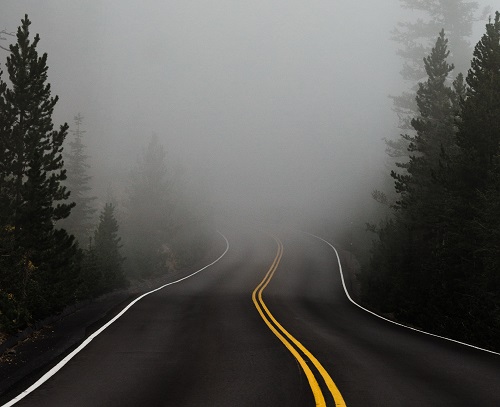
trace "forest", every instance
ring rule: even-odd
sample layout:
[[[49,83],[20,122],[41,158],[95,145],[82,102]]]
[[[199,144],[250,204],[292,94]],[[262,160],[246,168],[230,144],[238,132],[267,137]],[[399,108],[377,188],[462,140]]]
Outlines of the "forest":
[[[362,298],[367,305],[394,319],[431,332],[491,349],[499,350],[500,318],[500,223],[499,211],[500,197],[500,15],[497,11],[490,19],[480,40],[474,47],[468,69],[465,73],[459,72],[451,60],[466,54],[467,44],[465,40],[469,34],[474,4],[465,2],[448,3],[448,7],[457,7],[455,15],[449,10],[445,15],[462,18],[449,22],[454,31],[443,28],[433,39],[433,46],[423,59],[424,79],[402,96],[393,99],[400,116],[403,133],[399,139],[388,141],[388,153],[394,159],[389,171],[393,186],[385,191],[373,190],[373,197],[388,209],[383,221],[368,224],[368,230],[377,234],[361,275]],[[433,18],[429,26],[418,24],[404,25],[395,33],[398,40],[404,42],[411,38],[405,57],[413,56],[420,33],[432,32],[441,22],[437,17],[444,14],[419,3]],[[407,58],[403,73],[418,79],[420,65]],[[461,60],[460,68],[466,68]]]
[[[183,183],[182,169],[169,167],[164,147],[154,134],[138,155],[136,164],[130,169],[123,205],[125,209],[118,222],[116,198],[111,187],[105,197],[94,196],[91,185],[90,165],[85,143],[84,117],[77,113],[72,127],[65,123],[56,128],[51,118],[59,97],[51,95],[51,87],[47,80],[47,54],[38,52],[39,36],[30,34],[30,20],[26,14],[16,34],[17,42],[12,46],[6,63],[8,82],[0,82],[0,333],[12,333],[48,316],[58,313],[68,305],[94,298],[114,290],[126,288],[131,282],[158,277],[168,271],[189,265],[204,256],[212,232],[210,207],[189,197],[193,194]]]
[[[247,54],[223,72],[213,73],[215,87],[224,84],[213,108],[200,88],[206,84],[205,70],[220,68],[215,62],[189,78],[186,94],[164,105],[176,111],[166,121],[186,127],[184,147],[202,151],[193,161],[206,161],[206,173],[211,170],[234,189],[219,196],[221,207],[214,206],[206,193],[192,187],[186,169],[173,163],[161,135],[147,136],[132,165],[104,193],[94,188],[92,156],[86,146],[89,124],[77,108],[70,124],[54,125],[55,108],[62,102],[52,94],[47,53],[40,52],[40,36],[30,33],[31,22],[26,14],[16,33],[1,31],[2,70],[0,79],[0,334],[12,334],[69,306],[196,263],[209,251],[217,214],[237,213],[243,207],[290,225],[300,224],[298,212],[307,212],[309,199],[328,189],[333,191],[316,207],[328,209],[319,214],[321,230],[363,263],[359,277],[361,303],[384,316],[427,331],[500,351],[500,75],[500,14],[486,10],[481,14],[476,1],[400,0],[401,7],[414,11],[413,19],[399,23],[391,34],[403,65],[400,72],[407,89],[389,98],[398,121],[398,137],[385,136],[386,158],[382,186],[370,192],[371,179],[362,186],[371,210],[357,210],[356,219],[363,219],[363,231],[353,232],[353,218],[337,218],[347,210],[334,206],[332,196],[358,196],[352,169],[364,165],[351,157],[363,152],[349,136],[362,131],[314,123],[325,102],[336,98],[335,90],[278,81],[288,75],[259,69],[246,70]],[[329,94],[310,111],[288,106],[284,91],[289,86],[298,100]],[[360,121],[360,111],[346,113],[339,108],[349,104],[346,96],[339,104],[332,103],[331,111],[340,109],[332,123],[351,115],[353,122]],[[165,69],[181,83],[194,67],[181,64]],[[321,130],[337,143],[339,167],[329,167],[336,150],[321,138]],[[487,20],[477,44],[470,44],[474,23]],[[236,41],[219,48],[233,57]],[[205,127],[212,127],[198,139],[188,136]],[[314,150],[313,127],[317,126],[318,149]],[[264,94],[276,81],[279,93]],[[374,137],[369,126],[364,125],[364,138]],[[203,52],[197,44],[187,57]],[[286,145],[295,155],[280,155]],[[283,66],[288,66],[293,57],[285,54]],[[279,34],[272,44],[281,51]],[[203,101],[189,102],[190,92]],[[268,136],[266,125],[277,133]],[[325,168],[338,168],[324,176]],[[235,198],[233,203],[223,202],[226,197]],[[289,135],[288,121],[296,134]],[[348,175],[341,180],[343,166]],[[339,200],[345,207],[350,200]],[[168,83],[174,95],[176,87]]]

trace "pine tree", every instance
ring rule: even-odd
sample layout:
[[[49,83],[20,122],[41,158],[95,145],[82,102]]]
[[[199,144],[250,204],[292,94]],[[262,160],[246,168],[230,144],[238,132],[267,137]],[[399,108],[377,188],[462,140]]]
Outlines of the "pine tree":
[[[446,61],[448,57],[447,40],[442,30],[429,56],[423,60],[428,80],[419,84],[416,99],[419,113],[411,122],[415,130],[415,136],[405,136],[408,142],[409,161],[398,165],[405,171],[397,173],[393,170],[391,174],[395,181],[395,189],[399,199],[394,207],[393,219],[386,223],[379,232],[379,241],[375,245],[371,260],[371,273],[365,275],[365,291],[367,283],[371,288],[366,297],[384,308],[391,307],[398,317],[415,324],[434,324],[433,318],[442,296],[443,282],[441,277],[439,255],[446,230],[446,222],[443,218],[444,205],[449,201],[449,194],[442,182],[445,159],[457,155],[455,141],[457,109],[457,91],[461,91],[461,77],[453,84],[448,82],[448,78],[454,67]]]
[[[436,33],[444,29],[452,51],[452,60],[458,72],[464,72],[468,67],[470,60],[471,46],[468,40],[472,34],[472,27],[477,18],[478,5],[475,1],[453,0],[400,0],[401,6],[423,16],[414,22],[400,22],[397,28],[393,30],[393,39],[403,46],[397,53],[405,60],[401,74],[405,80],[420,81],[426,76],[421,61],[428,54],[435,38]],[[481,17],[484,18],[486,10]]]
[[[493,166],[488,175],[488,184],[484,191],[478,192],[478,199],[476,215],[471,223],[473,233],[481,243],[478,249],[481,255],[483,268],[482,272],[481,287],[483,291],[482,296],[486,301],[486,307],[490,312],[491,317],[488,324],[490,329],[497,331],[492,333],[491,337],[497,337],[500,332],[500,210],[500,153],[494,159]]]
[[[65,184],[68,188],[71,194],[70,199],[76,204],[72,211],[70,216],[59,224],[78,239],[81,245],[86,246],[91,232],[93,215],[96,211],[93,207],[93,203],[97,198],[89,195],[91,188],[89,184],[92,178],[87,172],[90,167],[88,163],[89,156],[85,152],[86,147],[83,143],[82,139],[85,131],[81,129],[83,118],[80,114],[74,117],[75,129],[71,131],[74,138],[69,144],[70,150],[66,157],[67,180]]]
[[[500,13],[496,12],[494,20],[486,24],[486,32],[475,47],[471,68],[468,73],[466,97],[462,101],[462,112],[458,125],[457,141],[459,146],[459,154],[455,163],[456,175],[453,183],[456,200],[452,208],[456,219],[461,219],[460,223],[451,223],[449,230],[450,239],[454,236],[463,236],[456,240],[456,250],[450,250],[449,259],[459,258],[461,260],[449,260],[453,267],[453,277],[461,283],[455,285],[455,292],[460,293],[457,303],[463,304],[463,308],[467,310],[467,323],[471,325],[470,332],[482,332],[482,339],[489,345],[497,341],[500,330],[500,275],[499,271],[500,223],[498,212],[500,198]]]
[[[433,176],[439,171],[443,153],[449,155],[456,155],[455,138],[455,122],[457,114],[457,98],[455,90],[447,83],[449,75],[454,69],[453,65],[448,64],[447,59],[450,53],[447,47],[448,41],[445,37],[444,30],[442,30],[430,55],[423,60],[428,80],[419,84],[416,99],[419,112],[418,116],[411,121],[412,126],[416,132],[415,136],[406,135],[405,139],[409,142],[408,150],[410,154],[409,162],[398,164],[407,171],[403,175],[392,170],[391,174],[396,181],[396,192],[401,195],[396,207],[408,208],[417,201],[431,200],[426,206],[430,208],[434,207],[434,199],[439,193]],[[456,84],[460,83],[460,76]]]
[[[497,347],[500,330],[500,275],[499,271],[500,219],[498,212],[500,200],[500,63],[500,14],[496,13],[495,20],[487,24],[486,33],[475,47],[473,61],[464,86],[463,77],[457,76],[451,88],[445,83],[452,66],[446,62],[447,50],[443,32],[425,65],[429,79],[418,87],[417,100],[420,114],[412,122],[417,136],[409,138],[411,155],[404,174],[395,176],[401,198],[394,218],[380,230],[378,243],[374,246],[371,262],[371,271],[364,274],[364,291],[366,299],[383,310],[395,313],[397,317],[438,333],[491,348]]]
[[[31,42],[29,28],[31,23],[26,15],[17,32],[17,43],[10,46],[10,54],[7,58],[7,68],[11,87],[1,86],[0,103],[2,161],[0,173],[2,201],[7,203],[2,206],[2,228],[0,233],[9,233],[8,240],[12,240],[15,251],[9,254],[9,261],[17,276],[8,282],[19,305],[19,315],[25,311],[25,319],[29,319],[30,314],[36,316],[51,311],[69,297],[70,284],[66,282],[65,268],[69,266],[74,250],[71,237],[53,227],[55,222],[68,216],[73,205],[65,203],[68,193],[61,183],[66,178],[62,157],[62,145],[67,133],[68,124],[61,125],[58,131],[53,129],[52,116],[58,97],[51,97],[51,88],[47,81],[47,54],[38,55],[37,48],[39,41],[38,33]],[[64,292],[56,292],[55,288],[61,288]]]
[[[169,234],[167,242],[171,257],[175,267],[185,267],[200,259],[206,252],[210,238],[213,233],[213,217],[212,209],[209,198],[210,194],[203,184],[193,185],[194,176],[188,174],[182,167],[177,167],[173,172],[172,180],[174,180],[169,188],[169,211],[171,214],[168,229]]]
[[[145,150],[141,154],[135,167],[131,173],[130,184],[128,188],[128,199],[126,205],[128,214],[126,223],[127,253],[129,253],[130,267],[134,270],[140,270],[141,276],[148,276],[165,270],[166,257],[164,247],[168,240],[168,232],[170,228],[172,204],[169,194],[169,181],[167,177],[166,154],[163,147],[160,143],[157,136],[153,135]]]
[[[124,260],[120,253],[121,243],[121,239],[118,235],[119,228],[118,223],[114,215],[115,208],[112,204],[106,203],[100,215],[100,221],[94,235],[94,253],[99,277],[99,281],[96,285],[101,289],[97,290],[97,294],[126,286],[126,280],[123,273],[122,264]]]
[[[398,117],[399,123],[398,127],[403,132],[397,138],[385,138],[387,158],[387,167],[392,169],[399,168],[397,172],[405,175],[405,167],[409,162],[411,138],[417,135],[412,120],[420,113],[416,98],[416,93],[419,87],[418,83],[425,80],[427,74],[425,66],[422,62],[430,53],[437,34],[443,29],[450,44],[450,58],[453,63],[457,77],[468,68],[472,51],[469,41],[472,31],[473,24],[477,19],[486,17],[487,7],[479,17],[477,2],[462,0],[399,0],[402,8],[411,10],[412,20],[399,23],[392,33],[392,39],[401,46],[396,53],[403,58],[403,67],[401,75],[408,88],[398,96],[391,96],[394,111]],[[371,195],[377,198],[383,197],[384,202],[394,203],[399,198],[391,189],[391,178],[387,177],[384,181],[386,186],[383,191],[375,190]]]
[[[414,14],[419,13],[421,17],[414,21],[400,22],[392,32],[394,41],[402,46],[397,52],[403,59],[403,67],[401,75],[408,85],[408,89],[398,96],[392,96],[394,109],[398,116],[400,129],[409,134],[414,130],[411,124],[412,119],[418,112],[418,107],[415,101],[415,93],[419,82],[426,78],[425,66],[421,62],[429,54],[434,43],[436,34],[444,29],[450,44],[451,58],[457,73],[465,72],[469,65],[472,49],[468,40],[472,33],[473,22],[479,19],[476,15],[478,7],[477,2],[460,0],[400,0],[402,8],[411,9]],[[386,139],[389,156],[401,159],[407,156],[408,143],[404,138]],[[487,10],[485,10],[480,18],[485,18]]]
[[[62,125],[59,131],[53,131],[52,116],[58,97],[51,98],[50,84],[46,84],[48,68],[46,64],[47,54],[39,58],[36,49],[40,38],[37,34],[31,44],[29,38],[29,22],[27,15],[17,33],[18,42],[11,47],[11,54],[7,59],[7,66],[12,87],[6,88],[2,94],[2,112],[8,127],[4,138],[5,156],[5,167],[3,172],[4,186],[13,198],[11,219],[18,239],[30,241],[33,228],[44,232],[51,231],[54,221],[65,218],[69,215],[72,205],[61,202],[67,199],[69,194],[61,184],[66,176],[61,155],[63,142],[67,134],[68,124]]]
[[[11,175],[9,169],[10,164],[7,160],[8,154],[8,139],[10,131],[10,123],[8,115],[6,115],[6,107],[4,98],[0,96],[0,226],[4,227],[7,223],[8,211],[8,203],[11,199],[9,192],[6,186]],[[3,95],[6,89],[6,84],[2,79],[3,71],[0,70],[0,95]]]
[[[462,115],[459,123],[458,142],[462,155],[464,186],[472,195],[476,189],[481,189],[488,183],[488,175],[495,163],[494,158],[498,155],[500,144],[500,19],[498,11],[493,21],[486,25],[486,32],[476,46],[474,50],[472,63],[466,79],[468,87],[462,105]]]

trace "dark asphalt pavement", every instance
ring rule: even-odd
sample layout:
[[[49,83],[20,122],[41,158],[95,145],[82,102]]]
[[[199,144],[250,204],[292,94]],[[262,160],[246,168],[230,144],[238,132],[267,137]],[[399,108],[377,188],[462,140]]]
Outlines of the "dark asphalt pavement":
[[[145,297],[94,340],[61,370],[38,389],[19,402],[16,406],[232,406],[314,406],[314,401],[308,381],[295,359],[263,322],[252,302],[251,295],[269,269],[277,251],[276,242],[262,231],[247,229],[222,231],[229,238],[230,250],[218,263],[193,277]],[[320,361],[336,384],[349,407],[380,406],[388,407],[437,406],[500,406],[500,357],[404,329],[379,319],[357,308],[347,300],[342,288],[335,254],[329,246],[313,237],[294,232],[276,232],[285,247],[282,260],[264,295],[265,302],[278,321]],[[327,405],[335,405],[330,397]]]

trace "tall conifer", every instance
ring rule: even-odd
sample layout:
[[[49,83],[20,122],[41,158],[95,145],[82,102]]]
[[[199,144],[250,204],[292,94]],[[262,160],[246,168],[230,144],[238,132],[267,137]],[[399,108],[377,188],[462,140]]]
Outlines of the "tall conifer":
[[[106,203],[103,210],[100,215],[100,221],[94,235],[94,246],[93,250],[97,266],[99,281],[96,282],[101,292],[106,292],[126,285],[126,280],[123,273],[122,264],[124,260],[120,253],[121,246],[121,239],[118,235],[119,228],[118,223],[114,215],[114,207],[111,203]]]
[[[68,216],[73,205],[64,202],[69,194],[61,183],[66,178],[62,157],[62,145],[67,133],[67,124],[60,126],[59,130],[54,130],[52,116],[58,97],[51,97],[51,88],[47,81],[47,54],[38,55],[37,48],[40,39],[38,33],[31,42],[29,30],[30,23],[27,14],[17,32],[17,43],[10,46],[10,54],[7,58],[7,69],[11,86],[3,88],[0,94],[0,108],[2,148],[2,164],[0,171],[2,199],[9,203],[2,209],[4,226],[0,233],[8,233],[15,250],[9,257],[13,269],[17,270],[17,277],[10,281],[13,293],[21,309],[26,309],[26,318],[33,314],[41,315],[60,305],[71,296],[71,286],[66,279],[73,251],[72,240],[65,233],[54,228],[55,222]]]
[[[69,151],[65,156],[66,160],[65,164],[67,169],[67,179],[65,183],[71,193],[70,198],[75,204],[70,216],[63,221],[60,225],[74,235],[84,248],[87,244],[91,233],[93,216],[96,210],[93,206],[96,197],[90,195],[91,188],[89,184],[92,178],[88,173],[90,166],[88,163],[89,156],[85,153],[86,147],[82,140],[85,132],[82,128],[83,117],[78,113],[74,118],[75,129],[70,131],[75,136],[69,144]]]
[[[393,171],[392,175],[396,181],[396,190],[401,196],[397,206],[407,208],[418,201],[432,200],[438,192],[435,187],[436,183],[433,177],[440,167],[443,150],[449,155],[456,154],[455,142],[456,94],[448,78],[454,67],[447,62],[450,51],[446,48],[448,42],[442,29],[429,56],[423,59],[427,77],[427,81],[419,83],[416,99],[419,113],[411,122],[416,132],[415,136],[405,136],[409,143],[408,149],[410,156],[409,162],[398,164],[408,172],[401,175]],[[434,207],[432,203],[429,207]]]
[[[422,61],[430,53],[435,40],[436,33],[444,29],[450,44],[451,54],[450,58],[456,68],[457,75],[461,72],[465,72],[469,65],[472,50],[469,40],[472,33],[473,24],[477,19],[478,4],[474,1],[462,0],[400,0],[402,8],[412,10],[412,16],[418,16],[412,20],[400,22],[394,30],[392,39],[401,46],[396,53],[403,58],[403,67],[400,73],[402,78],[407,84],[408,88],[401,95],[392,96],[394,109],[398,116],[400,129],[407,133],[413,133],[411,121],[418,112],[418,107],[415,101],[415,94],[418,89],[417,84],[426,78],[426,71]],[[408,143],[404,138],[386,140],[388,155],[401,159],[408,157],[407,151]],[[485,18],[487,13],[483,12],[480,18]]]
[[[494,21],[486,25],[486,32],[476,46],[474,50],[474,57],[466,79],[468,87],[462,105],[462,114],[459,122],[458,143],[462,153],[464,186],[472,195],[475,190],[483,188],[488,183],[488,173],[494,168],[495,160],[500,148],[500,15],[497,11]]]
[[[136,165],[131,172],[130,183],[128,189],[128,199],[126,204],[128,212],[126,224],[126,246],[130,248],[129,253],[130,265],[135,273],[139,271],[141,275],[145,276],[164,271],[166,267],[166,257],[163,246],[167,243],[171,219],[172,202],[169,196],[170,189],[166,163],[166,153],[157,136],[153,135],[145,149],[139,157]]]
[[[467,76],[467,91],[462,103],[462,114],[458,124],[459,131],[457,136],[460,152],[456,166],[457,170],[455,186],[455,193],[457,200],[455,207],[455,217],[462,220],[461,224],[451,228],[450,234],[466,236],[459,241],[460,261],[455,263],[455,269],[462,278],[462,284],[458,291],[463,293],[460,302],[465,304],[468,314],[479,326],[476,331],[482,330],[482,336],[493,342],[500,332],[500,256],[500,218],[499,214],[500,196],[500,13],[496,12],[494,20],[486,24],[486,32],[476,46],[471,66]]]
[[[450,73],[454,67],[446,61],[449,55],[446,37],[442,29],[429,56],[423,60],[428,80],[419,83],[416,99],[418,114],[411,122],[415,132],[414,137],[407,134],[409,161],[398,165],[404,172],[392,171],[391,175],[395,180],[395,189],[399,199],[395,206],[394,218],[383,226],[379,232],[380,241],[375,244],[371,261],[371,273],[366,275],[365,287],[371,287],[366,298],[383,308],[389,307],[399,317],[414,324],[433,323],[432,319],[439,301],[442,297],[443,283],[438,256],[446,229],[446,223],[442,215],[450,196],[442,182],[443,161],[449,156],[456,156],[455,136],[456,130],[455,120],[457,115],[457,95],[455,89],[459,89],[460,79],[453,85],[449,79]]]

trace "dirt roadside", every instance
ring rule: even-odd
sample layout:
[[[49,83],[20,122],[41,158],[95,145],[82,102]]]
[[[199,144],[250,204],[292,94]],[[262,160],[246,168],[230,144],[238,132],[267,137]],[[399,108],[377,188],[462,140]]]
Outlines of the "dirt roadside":
[[[88,301],[66,309],[62,314],[49,318],[15,336],[10,338],[0,345],[0,405],[4,404],[23,391],[36,381],[48,370],[74,349],[85,339],[117,314],[127,305],[140,295],[160,286],[188,275],[196,271],[215,260],[224,250],[221,244],[216,243],[203,260],[186,269],[169,272],[164,276],[156,279],[134,284],[127,290],[113,292],[92,301]]]

